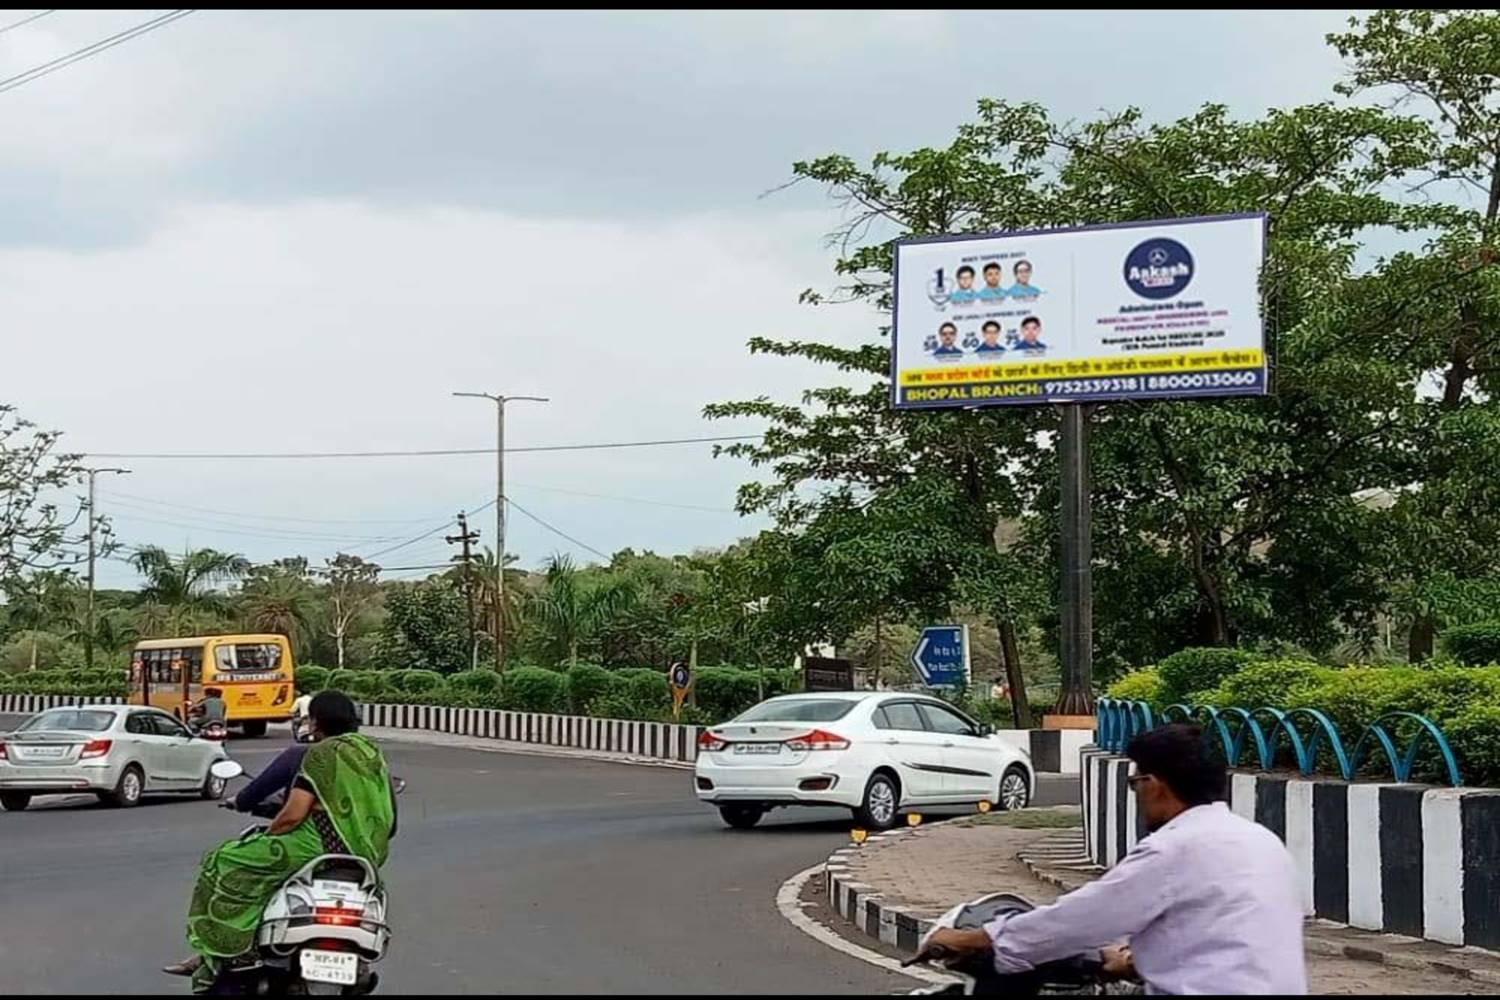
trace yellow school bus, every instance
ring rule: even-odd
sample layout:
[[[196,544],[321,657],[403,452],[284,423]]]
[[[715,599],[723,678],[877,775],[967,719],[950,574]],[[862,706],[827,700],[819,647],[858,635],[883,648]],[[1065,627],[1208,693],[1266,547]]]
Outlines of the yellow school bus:
[[[128,677],[128,700],[130,704],[151,705],[185,718],[187,706],[202,699],[205,686],[221,688],[228,722],[250,736],[263,736],[269,723],[289,720],[293,701],[293,660],[287,637],[274,634],[240,634],[144,640],[135,645]]]

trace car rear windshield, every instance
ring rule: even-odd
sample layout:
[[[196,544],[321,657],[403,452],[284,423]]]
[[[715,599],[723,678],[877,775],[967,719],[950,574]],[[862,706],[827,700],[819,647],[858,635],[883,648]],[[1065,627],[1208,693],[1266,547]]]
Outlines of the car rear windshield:
[[[72,709],[59,709],[41,713],[24,723],[17,731],[37,731],[62,730],[100,732],[109,728],[115,719],[115,713],[108,711],[92,711]]]
[[[791,699],[764,702],[748,710],[736,718],[735,722],[780,722],[785,721],[808,722],[827,722],[841,719],[851,711],[856,702],[846,699]]]

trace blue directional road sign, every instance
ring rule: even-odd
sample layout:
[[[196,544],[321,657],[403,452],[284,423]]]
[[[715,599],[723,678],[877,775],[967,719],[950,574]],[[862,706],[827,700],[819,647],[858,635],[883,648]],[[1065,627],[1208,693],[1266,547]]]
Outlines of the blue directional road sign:
[[[934,688],[949,688],[967,686],[970,682],[968,631],[965,625],[930,626],[923,630],[911,657],[912,664],[923,685]]]

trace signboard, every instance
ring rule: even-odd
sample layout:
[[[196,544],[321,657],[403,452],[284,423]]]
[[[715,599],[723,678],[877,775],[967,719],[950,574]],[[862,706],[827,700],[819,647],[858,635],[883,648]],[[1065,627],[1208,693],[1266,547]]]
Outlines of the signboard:
[[[938,688],[968,687],[971,679],[967,625],[946,625],[924,628],[910,659],[922,683],[927,687]]]
[[[804,690],[809,692],[820,691],[854,691],[854,667],[852,661],[846,659],[826,657],[802,657],[802,666]]]
[[[897,242],[892,363],[892,403],[899,409],[1266,394],[1267,364],[1258,282],[1264,256],[1265,215],[1252,214],[990,235],[919,238]]]
[[[668,678],[673,697],[673,717],[677,718],[680,714],[682,704],[690,693],[694,679],[693,673],[688,663],[676,662],[668,669]]]

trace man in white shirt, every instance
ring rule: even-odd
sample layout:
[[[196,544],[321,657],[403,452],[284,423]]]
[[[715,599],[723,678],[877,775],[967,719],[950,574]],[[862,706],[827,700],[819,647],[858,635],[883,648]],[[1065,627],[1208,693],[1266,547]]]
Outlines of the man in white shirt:
[[[1153,994],[1306,994],[1301,910],[1291,857],[1279,839],[1267,829],[1230,812],[1222,800],[1226,770],[1207,755],[1199,727],[1180,723],[1136,735],[1127,750],[1137,772],[1129,779],[1150,832],[1118,865],[1094,882],[1034,911],[999,918],[981,930],[943,930],[932,941],[956,951],[992,950],[996,969],[1003,974],[1025,972],[1035,965],[1103,948],[1108,970],[1137,972]],[[1110,947],[1128,937],[1128,948]]]

